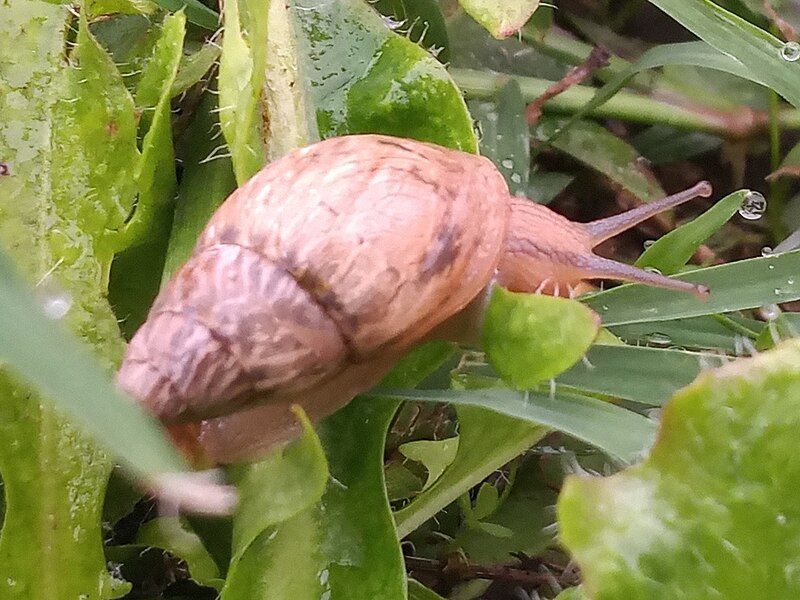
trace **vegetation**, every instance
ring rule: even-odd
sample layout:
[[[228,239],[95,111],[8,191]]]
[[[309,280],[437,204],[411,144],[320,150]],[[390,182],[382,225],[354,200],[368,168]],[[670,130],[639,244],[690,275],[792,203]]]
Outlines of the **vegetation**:
[[[86,0],[79,5],[10,0],[0,6],[0,364],[0,599],[220,598],[224,600],[552,598],[797,598],[800,594],[800,510],[793,493],[800,481],[796,437],[800,414],[800,232],[800,144],[800,12],[789,0],[565,0],[556,7],[532,1],[430,0],[229,0],[220,7],[200,0]],[[413,350],[377,388],[313,427],[305,421],[304,435],[260,462],[228,468],[223,475],[239,496],[232,516],[232,489],[207,474],[192,474],[157,423],[115,390],[112,378],[126,341],[144,319],[159,286],[187,257],[206,220],[231,191],[274,158],[319,139],[356,132],[397,134],[489,156],[514,192],[580,221],[603,216],[709,179],[716,193],[603,246],[600,253],[712,287],[709,300],[636,285],[585,291],[576,301],[494,289],[477,349],[432,342]]]

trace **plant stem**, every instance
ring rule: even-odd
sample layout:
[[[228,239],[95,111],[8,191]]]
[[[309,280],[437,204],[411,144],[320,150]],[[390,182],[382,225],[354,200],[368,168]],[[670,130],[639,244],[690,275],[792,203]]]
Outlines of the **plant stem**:
[[[662,124],[685,130],[706,132],[726,137],[742,137],[763,129],[766,118],[762,113],[748,112],[743,108],[727,111],[706,107],[689,108],[671,104],[629,92],[621,91],[589,114],[594,117],[615,119],[644,124]],[[511,78],[518,82],[525,102],[530,102],[541,96],[553,82],[548,80],[497,73],[493,74],[477,70],[453,68],[450,73],[456,83],[469,98],[487,99],[492,97],[499,88]],[[584,86],[574,86],[545,103],[545,110],[558,113],[575,113],[595,95],[596,89]],[[800,111],[793,109],[779,111],[776,118],[784,129],[800,129]]]

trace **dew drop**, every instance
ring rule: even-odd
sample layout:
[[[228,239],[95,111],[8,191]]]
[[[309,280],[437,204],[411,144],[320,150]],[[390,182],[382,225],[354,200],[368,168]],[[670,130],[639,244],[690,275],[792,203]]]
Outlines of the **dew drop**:
[[[644,270],[657,275],[662,275],[661,271],[658,269],[654,267],[645,267],[645,269]]]
[[[761,254],[764,258],[773,254],[773,250],[772,248],[768,246],[764,246],[761,250]]]
[[[36,296],[45,315],[49,318],[55,320],[60,320],[66,315],[72,306],[73,302],[72,296],[67,292],[55,285],[48,279],[41,283],[36,290]]]
[[[655,240],[653,240],[647,239],[649,240],[645,240],[643,244],[644,249],[648,249],[649,248],[655,244]]]
[[[780,513],[776,516],[776,519],[777,523],[781,525],[785,525],[787,523],[787,519],[785,515]]]
[[[777,319],[782,314],[782,310],[780,308],[777,304],[772,304],[761,307],[760,311],[763,317],[768,321],[773,321]]]
[[[522,179],[521,175],[518,173],[512,173],[510,177],[513,183],[517,184],[521,183]]]
[[[757,220],[763,215],[766,210],[767,204],[765,197],[761,193],[754,191],[748,191],[738,211],[739,214],[744,218],[748,220]]]
[[[510,169],[514,167],[514,163],[512,159],[508,158],[504,159],[503,159],[501,163],[504,168]]]
[[[658,332],[654,332],[649,334],[645,338],[649,345],[666,348],[672,344],[672,339],[668,335]]]
[[[790,62],[794,62],[800,59],[800,43],[793,41],[789,41],[782,46],[780,50],[780,54],[783,59]]]
[[[775,266],[773,265],[768,265],[768,269],[770,270],[774,270]]]

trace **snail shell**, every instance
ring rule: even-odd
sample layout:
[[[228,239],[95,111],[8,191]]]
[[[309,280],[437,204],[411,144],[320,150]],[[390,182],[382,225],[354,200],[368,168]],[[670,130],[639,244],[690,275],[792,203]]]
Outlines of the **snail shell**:
[[[476,297],[490,280],[498,262],[509,214],[508,191],[503,178],[488,159],[417,142],[373,134],[332,138],[288,155],[266,167],[229,197],[208,223],[191,257],[161,292],[144,323],[129,345],[117,381],[166,423],[205,420],[261,403],[285,407],[324,394],[338,397],[325,402],[337,406],[374,384],[406,350]]]

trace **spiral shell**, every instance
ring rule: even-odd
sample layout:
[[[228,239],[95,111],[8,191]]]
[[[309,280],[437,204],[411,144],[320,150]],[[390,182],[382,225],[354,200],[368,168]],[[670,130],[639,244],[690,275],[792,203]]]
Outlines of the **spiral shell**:
[[[377,135],[358,135],[330,139],[292,153],[266,167],[228,198],[208,223],[192,255],[157,298],[146,321],[130,343],[118,377],[119,384],[166,422],[192,421],[228,415],[256,404],[320,403],[320,390],[326,390],[326,414],[375,382],[402,353],[425,337],[432,329],[464,308],[489,282],[499,260],[509,216],[508,190],[502,176],[487,159],[414,141]]]

